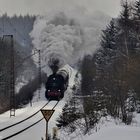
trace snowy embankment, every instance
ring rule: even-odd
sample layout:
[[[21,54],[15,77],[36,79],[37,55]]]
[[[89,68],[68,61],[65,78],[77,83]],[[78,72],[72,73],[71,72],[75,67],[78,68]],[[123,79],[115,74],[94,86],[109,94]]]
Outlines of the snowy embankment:
[[[40,93],[41,95],[39,100],[38,97],[38,91],[33,95],[35,95],[32,101],[32,106],[31,108],[30,104],[26,105],[24,108],[18,109],[16,111],[16,117],[11,117],[10,119],[10,112],[8,111],[0,115],[0,130],[8,126],[16,123],[30,116],[39,110],[48,102],[45,97],[45,90],[44,85],[41,89]],[[45,139],[46,128],[46,124],[45,119],[43,120],[29,129],[9,139],[12,140],[32,140],[30,139],[37,140],[41,140],[41,138],[43,138]],[[73,85],[76,72],[77,71],[72,71],[71,75],[70,73],[69,87],[65,94],[64,100],[63,98],[54,109],[55,111],[49,123],[49,133],[52,133],[53,127],[56,127],[56,120],[61,113],[62,111],[63,106],[64,106],[66,101],[72,96],[71,93],[72,93],[71,88]],[[17,132],[31,125],[36,122],[42,118],[43,118],[43,116],[40,111],[33,117],[22,123],[8,129],[4,131],[0,131],[0,140]],[[47,106],[42,109],[51,109],[56,105],[57,101],[50,101],[47,105]]]
[[[79,140],[105,140],[139,140],[140,136],[140,114],[135,114],[132,125],[128,125],[128,126],[113,120],[111,118],[107,118],[106,120],[101,121],[101,123],[97,125],[97,132],[93,131],[93,133],[85,136],[81,134],[79,136],[80,131],[77,131],[77,132],[70,135],[69,136],[60,131],[61,140],[72,140],[70,139]],[[45,98],[38,102],[34,102],[32,107],[28,104],[25,108],[16,110],[16,117],[9,117],[9,111],[1,115],[0,116],[0,128],[2,128],[9,125],[19,121],[29,116],[41,108],[47,101]],[[44,120],[39,123],[31,128],[16,136],[10,139],[11,140],[31,140],[29,139],[37,140],[41,140],[41,137],[45,137],[45,130],[46,124],[45,120]],[[8,130],[3,132],[0,132],[0,138],[3,138],[28,126],[41,118],[42,118],[42,114],[40,112],[37,116],[30,119],[24,123],[23,123]],[[52,133],[52,128],[55,127],[56,122],[56,118],[58,117],[61,112],[65,102],[64,100],[61,100],[57,106],[56,105],[55,111],[49,123],[49,132]],[[47,109],[51,109],[56,103],[56,101],[52,101],[44,108]]]
[[[106,127],[102,128],[100,131],[88,137],[87,136],[87,140],[95,140],[93,139],[98,140],[139,140],[140,138],[140,128],[136,127],[126,126],[118,126],[112,125],[114,126]]]
[[[102,118],[95,128],[91,130],[91,132],[89,134],[83,135],[81,130],[79,129],[68,136],[67,135],[67,139],[65,139],[66,133],[63,129],[61,133],[60,134],[60,139],[63,140],[139,140],[140,138],[140,114],[135,114],[133,121],[131,125],[126,125],[122,123],[122,122],[118,120],[114,120],[114,119],[110,117]]]
[[[27,105],[25,108],[16,110],[16,117],[11,117],[10,119],[9,114],[10,114],[9,111],[1,115],[0,116],[0,129],[5,127],[11,124],[13,124],[21,120],[22,120],[31,115],[40,109],[45,103],[46,105],[47,100],[43,100],[35,103],[33,103],[33,106]],[[31,139],[36,140],[40,140],[42,139],[40,138],[45,136],[46,123],[44,119],[43,121],[42,121],[29,129],[18,135],[12,138],[9,139],[12,140],[29,140]],[[6,137],[23,129],[37,121],[43,117],[41,113],[42,112],[40,112],[32,118],[20,124],[2,132],[0,132],[0,139]],[[59,115],[61,112],[62,107],[63,109],[64,101],[60,101],[58,105],[56,106],[55,111],[52,117],[50,122],[49,123],[49,130],[51,134],[51,132],[53,127],[55,127],[56,119]],[[56,101],[52,101],[43,109],[52,109],[56,103]]]
[[[112,118],[108,117],[106,119],[102,119],[99,124],[98,123],[96,129],[92,131],[88,136],[88,134],[84,136],[79,129],[73,133],[69,135],[63,132],[65,131],[61,130],[60,129],[59,134],[60,140],[111,140],[139,140],[140,138],[140,114],[135,114],[132,125],[125,125],[117,121],[114,121]],[[45,98],[45,94],[44,96],[45,91],[44,87],[42,87],[41,92],[41,98],[42,99],[38,100],[38,92],[35,93],[36,95],[33,100],[33,106],[27,105],[24,108],[16,110],[16,117],[9,117],[10,113],[9,111],[5,112],[4,114],[0,115],[0,129],[24,119],[33,114],[40,109],[48,102]],[[45,120],[43,120],[37,124],[29,129],[9,139],[12,140],[41,140],[42,136],[45,140],[46,123]],[[52,132],[53,127],[56,127],[56,120],[59,115],[62,111],[63,106],[64,106],[66,101],[72,96],[71,91],[72,93],[71,88],[73,85],[76,72],[73,72],[75,73],[71,75],[71,78],[69,84],[69,88],[65,94],[65,98],[61,100],[55,108],[55,111],[52,117],[49,122],[49,133],[53,133]],[[34,123],[43,117],[40,111],[38,114],[26,121],[20,124],[2,132],[0,132],[0,140],[12,134],[17,132]],[[52,101],[43,109],[52,109],[56,103],[56,101]]]
[[[87,136],[83,139],[90,140],[139,140],[140,138],[140,114],[136,114],[136,115],[132,124],[133,125],[125,125],[121,123],[117,124],[116,124],[112,121],[110,120],[112,119],[108,120],[108,121],[105,125],[101,126],[100,130],[94,133],[90,136]]]

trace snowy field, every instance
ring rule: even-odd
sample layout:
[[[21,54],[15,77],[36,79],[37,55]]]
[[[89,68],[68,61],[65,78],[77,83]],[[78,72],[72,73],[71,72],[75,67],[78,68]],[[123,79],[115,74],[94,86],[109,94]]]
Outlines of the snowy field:
[[[60,132],[61,140],[72,140],[70,139],[79,140],[139,140],[140,138],[140,114],[136,114],[132,124],[133,125],[127,126],[121,123],[116,122],[111,119],[105,120],[107,121],[102,124],[99,124],[97,128],[98,128],[98,131],[96,132],[93,131],[93,133],[89,135],[83,136],[84,135],[79,135],[80,132],[77,131],[77,132],[68,136],[65,135]],[[43,99],[41,101],[35,102],[33,103],[33,107],[30,107],[30,105],[27,105],[25,108],[16,110],[16,117],[9,117],[9,111],[1,115],[0,116],[0,129],[4,127],[19,121],[29,116],[38,110],[45,104],[46,104],[47,100]],[[41,140],[41,137],[45,137],[45,120],[42,121],[36,125],[20,134],[12,138],[9,139],[11,140]],[[1,139],[22,129],[28,126],[41,118],[42,118],[42,114],[40,112],[39,114],[25,122],[21,124],[2,132],[0,132],[0,137]],[[55,109],[55,112],[52,117],[49,123],[49,133],[52,133],[52,128],[55,127],[56,122],[55,121],[56,119],[59,115],[60,114],[65,103],[63,100],[59,102]],[[44,108],[47,109],[51,109],[56,103],[56,101],[52,101]],[[76,133],[77,133],[77,137],[76,134]]]
[[[34,94],[34,97],[32,101],[33,104],[31,108],[30,104],[27,105],[21,109],[16,110],[16,117],[11,117],[10,119],[10,112],[8,111],[0,115],[0,129],[1,129],[8,126],[20,121],[28,117],[33,114],[39,110],[48,102],[46,98],[45,97],[45,89],[42,85],[40,99],[38,99],[38,92],[37,90]],[[20,134],[15,136],[15,137],[10,138],[10,140],[33,140],[41,140],[42,137],[45,138],[46,128],[46,123],[45,119],[43,120],[34,126]],[[65,96],[57,105],[54,109],[55,111],[49,123],[49,133],[52,133],[53,127],[56,127],[56,120],[61,113],[62,111],[62,109],[68,99],[72,96],[71,91],[72,93],[71,88],[73,85],[75,77],[76,72],[74,69],[70,75],[69,86],[69,87],[67,91],[65,92]],[[42,118],[44,117],[40,111],[38,114],[26,121],[22,123],[8,129],[4,131],[0,132],[0,140],[17,132],[31,125]],[[47,106],[42,109],[51,109],[56,105],[57,101],[50,101],[47,105]]]
[[[131,125],[126,125],[120,122],[118,121],[120,120],[115,120],[110,117],[105,118],[101,119],[101,120],[94,130],[92,130],[89,134],[85,135],[82,134],[80,130],[78,130],[75,132],[74,132],[68,136],[66,136],[66,134],[63,130],[62,133],[60,136],[60,139],[63,140],[139,140],[140,138],[140,114],[135,114],[135,116]]]
[[[132,124],[132,125],[128,126],[130,125],[125,125],[121,123],[116,124],[112,119],[108,120],[104,125],[100,127],[100,131],[99,129],[96,133],[95,131],[91,136],[87,136],[83,138],[87,140],[139,140],[140,138],[140,114],[138,115],[136,115]]]
[[[63,132],[65,131],[60,131],[58,132],[60,139],[61,140],[139,140],[140,138],[140,114],[135,114],[134,117],[132,125],[127,126],[121,123],[117,120],[114,120],[109,117],[108,118],[101,121],[100,122],[97,126],[97,131],[93,130],[90,134],[88,134],[85,136],[78,130],[72,134],[68,135]],[[21,109],[16,110],[16,117],[11,117],[10,119],[10,112],[8,111],[0,115],[0,129],[1,129],[7,126],[15,123],[26,118],[42,108],[48,101],[46,99],[44,94],[45,90],[42,86],[41,93],[41,98],[42,99],[38,100],[38,92],[36,92],[33,101],[32,100],[33,104],[32,108],[29,104],[24,107]],[[45,140],[46,123],[44,119],[43,120],[29,129],[9,139],[10,140],[41,140],[41,138],[45,138],[43,139]],[[71,90],[70,90],[73,85],[76,72],[74,72],[71,76],[69,84],[69,88],[66,93],[65,96],[58,104],[54,109],[55,111],[52,117],[49,122],[49,133],[53,134],[52,133],[53,127],[56,127],[56,120],[61,113],[62,109],[66,102],[71,96]],[[43,117],[40,111],[38,114],[26,121],[18,125],[1,132],[0,133],[0,140],[29,126],[37,121]],[[48,103],[48,105],[43,109],[52,109],[55,105],[58,102],[54,101],[52,101]]]
[[[9,117],[9,111],[1,115],[0,116],[0,129],[5,127],[11,124],[13,124],[31,115],[35,112],[39,110],[47,101],[43,100],[45,101],[41,101],[34,103],[33,102],[33,107],[30,107],[28,104],[25,108],[16,110],[16,117]],[[40,140],[42,136],[43,138],[45,135],[46,123],[44,119],[43,121],[42,121],[36,125],[22,133],[12,138],[9,139],[12,140],[29,140],[33,139],[36,140]],[[41,113],[41,112],[32,118],[22,123],[7,130],[2,132],[0,132],[0,138],[3,138],[8,136],[16,132],[21,130],[26,127],[37,121],[43,117]],[[55,121],[57,117],[61,111],[62,107],[63,107],[64,103],[62,100],[57,106],[49,124],[49,130],[51,131],[54,126],[55,128]],[[56,101],[52,101],[43,109],[52,109],[56,103]]]
[[[67,136],[60,132],[61,140],[109,140],[139,140],[140,138],[140,114],[135,114],[132,125],[128,126],[113,120],[109,117],[102,125],[102,123],[97,126],[97,132],[93,131],[93,133],[85,136],[81,135],[78,131],[75,133],[68,136]],[[4,127],[19,121],[29,116],[40,109],[44,104],[48,101],[44,98],[37,102],[34,101],[33,106],[28,105],[21,109],[16,110],[16,117],[9,117],[9,111],[1,115],[0,116],[0,129]],[[41,140],[41,137],[45,137],[45,120],[44,120],[39,123],[31,128],[16,136],[12,138],[9,139],[11,140]],[[39,114],[23,123],[16,126],[0,133],[0,137],[1,139],[10,135],[18,131],[19,131],[28,126],[41,118],[42,118],[42,114],[40,112]],[[52,117],[49,123],[49,133],[52,133],[52,129],[56,126],[56,119],[59,115],[60,114],[65,103],[65,101],[61,100],[55,109],[55,112]],[[52,101],[43,109],[52,109],[53,107],[56,103],[56,101]]]

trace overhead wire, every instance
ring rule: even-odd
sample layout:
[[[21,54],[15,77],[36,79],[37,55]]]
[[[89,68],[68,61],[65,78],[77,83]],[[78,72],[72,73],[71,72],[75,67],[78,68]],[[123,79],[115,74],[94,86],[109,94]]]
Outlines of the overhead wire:
[[[28,117],[22,120],[11,125],[5,127],[1,129],[0,128],[0,132],[1,132],[8,129],[21,123],[31,118],[40,112],[41,109],[42,109],[46,106],[47,106],[49,102],[48,102],[42,107],[40,107],[42,108],[40,109]]]
[[[40,50],[36,48],[35,47],[33,51],[35,51],[30,55],[24,58],[21,63],[14,67],[16,68],[16,69],[22,65],[25,61],[33,56],[38,53],[40,53]],[[15,30],[15,34],[18,34],[25,42],[25,40],[30,44],[28,45],[32,45],[18,30],[14,27],[13,22],[12,24],[10,20],[7,20],[7,21],[9,24],[13,29],[14,32]],[[3,139],[1,140],[5,140],[10,138],[28,129],[41,121],[43,118],[37,121],[37,122],[22,130],[10,136]],[[17,123],[2,129],[0,129],[0,132],[5,130],[20,123],[21,123],[26,120],[30,118],[36,114],[38,113],[36,111],[36,113],[23,120],[19,122],[17,122]],[[5,74],[7,74],[7,72],[3,73],[0,75],[0,77],[4,75]],[[4,26],[3,28],[3,35],[4,33]],[[53,107],[54,109],[55,107],[58,103]]]
[[[39,82],[38,85],[39,83],[39,88],[38,93],[39,91],[39,97],[38,97],[40,100],[40,95],[41,85],[40,87],[41,81],[41,63],[40,56],[41,58],[40,54],[40,50],[36,48],[35,47],[32,51],[34,52],[21,60],[23,61],[19,63],[21,64],[16,65],[15,68],[16,69],[22,66],[23,63],[27,60],[33,56],[37,54],[39,55],[38,58],[39,56],[38,66],[39,70],[38,74],[39,73],[38,75],[39,79],[38,78]],[[18,34],[18,37],[19,35],[21,39],[27,42],[29,46],[32,46],[31,42],[28,41],[30,40],[27,40],[23,34],[17,30],[13,23],[9,20],[11,19],[8,19],[6,20],[12,28],[15,33],[15,35]],[[3,73],[0,74],[0,78],[10,72],[10,71],[10,70]],[[3,38],[5,33],[4,34],[5,29],[4,31],[5,26],[4,25],[5,25],[4,21],[5,23],[4,19],[4,16],[3,17]],[[4,15],[3,12],[0,10],[1,14]]]
[[[29,47],[30,45],[33,45],[24,37],[24,35],[21,34],[14,26],[11,22],[10,20],[7,20],[8,23],[9,23],[10,26],[13,28],[14,31],[15,31],[15,35],[17,33],[23,40],[26,40],[26,42],[28,42],[29,45]],[[33,49],[34,53],[24,58],[23,58],[22,62],[16,66],[14,67],[17,68],[20,67],[22,64],[20,64],[27,60],[28,59],[35,55],[35,54],[39,53],[41,51],[38,49],[37,48],[34,48],[34,50]],[[5,72],[1,74],[0,77],[3,76],[4,74],[7,74],[7,72]],[[3,12],[0,10],[1,14],[4,15]],[[3,31],[5,30],[3,29]],[[3,32],[3,34],[5,33]],[[3,21],[4,22],[4,21]],[[4,23],[3,24],[4,24]],[[4,28],[4,27],[3,27]]]
[[[34,53],[27,56],[28,57],[23,58],[21,63],[16,66],[15,65],[15,69],[19,68],[26,60],[38,53],[39,52],[34,52]],[[9,72],[11,71],[7,71],[3,73],[0,75],[0,77],[1,77],[8,73]]]
[[[6,140],[16,136],[17,135],[19,135],[21,133],[34,126],[40,122],[45,118],[43,117],[37,121],[36,122],[21,130],[13,134],[1,139],[2,140]],[[57,101],[57,102],[51,110],[55,110],[53,109],[58,105],[59,101]]]

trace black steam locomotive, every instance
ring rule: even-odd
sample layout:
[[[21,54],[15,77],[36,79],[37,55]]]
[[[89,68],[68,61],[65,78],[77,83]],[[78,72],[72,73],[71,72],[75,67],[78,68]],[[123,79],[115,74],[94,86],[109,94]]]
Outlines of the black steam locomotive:
[[[64,96],[64,92],[66,91],[68,84],[68,74],[65,70],[61,70],[56,73],[54,73],[48,77],[45,87],[46,87],[45,97],[49,100],[59,100],[63,98]]]

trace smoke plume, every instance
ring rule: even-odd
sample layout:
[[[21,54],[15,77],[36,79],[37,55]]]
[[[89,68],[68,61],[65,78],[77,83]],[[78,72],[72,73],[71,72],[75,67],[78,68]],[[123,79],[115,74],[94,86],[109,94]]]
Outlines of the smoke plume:
[[[44,71],[47,72],[49,67],[52,68],[54,64],[56,69],[62,67],[66,64],[68,64],[72,66],[76,66],[77,62],[82,59],[84,55],[89,54],[93,54],[99,47],[99,37],[101,29],[106,25],[103,25],[107,20],[101,23],[99,21],[103,19],[98,19],[92,16],[87,15],[83,9],[77,10],[77,9],[72,12],[65,12],[67,11],[51,13],[45,16],[38,16],[34,24],[34,26],[33,30],[30,34],[33,40],[32,42],[35,48],[42,50],[41,51],[41,56],[42,62],[46,67],[43,68]]]

